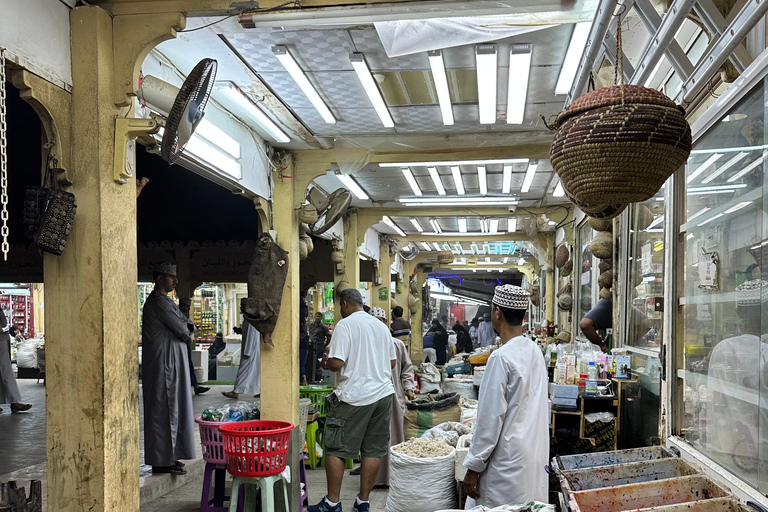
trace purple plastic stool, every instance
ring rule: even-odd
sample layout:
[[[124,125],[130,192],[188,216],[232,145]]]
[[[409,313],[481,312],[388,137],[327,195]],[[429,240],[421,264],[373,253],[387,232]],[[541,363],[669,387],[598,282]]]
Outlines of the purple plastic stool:
[[[305,463],[305,457],[303,451],[300,455],[300,482],[304,484],[304,489],[301,494],[300,505],[300,512],[303,511],[303,506],[309,506],[309,498],[307,482]]]
[[[225,494],[226,470],[226,465],[207,462],[204,475],[203,489],[201,499],[201,512],[228,512],[230,508],[223,503],[231,498]],[[238,512],[243,512],[243,505],[244,503],[242,486],[239,490]],[[212,499],[210,496],[210,491],[212,480],[214,484],[214,495]]]

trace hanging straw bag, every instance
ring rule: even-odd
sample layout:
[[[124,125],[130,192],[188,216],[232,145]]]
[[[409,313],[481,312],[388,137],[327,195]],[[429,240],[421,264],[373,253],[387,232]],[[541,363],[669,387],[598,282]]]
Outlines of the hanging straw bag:
[[[77,207],[74,194],[60,190],[56,176],[55,159],[53,165],[48,167],[43,185],[37,192],[37,205],[39,209],[39,222],[33,238],[35,245],[42,250],[57,255],[61,255],[65,248],[67,239],[72,227]]]

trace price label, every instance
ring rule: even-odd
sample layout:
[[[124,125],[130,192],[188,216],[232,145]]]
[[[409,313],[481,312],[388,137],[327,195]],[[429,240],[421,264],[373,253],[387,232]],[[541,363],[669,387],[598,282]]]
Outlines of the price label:
[[[709,290],[718,290],[718,270],[719,258],[716,252],[707,252],[703,249],[701,249],[698,256],[698,270],[700,282],[699,284],[699,288]]]

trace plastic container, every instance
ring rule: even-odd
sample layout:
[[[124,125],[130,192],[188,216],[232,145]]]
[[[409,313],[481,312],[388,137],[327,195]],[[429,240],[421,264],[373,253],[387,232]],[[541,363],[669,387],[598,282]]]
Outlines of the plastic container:
[[[205,421],[199,416],[195,420],[199,427],[203,458],[207,462],[215,464],[225,464],[224,445],[222,436],[218,428],[226,422],[219,422]]]
[[[300,439],[302,443],[306,438],[306,433],[308,417],[309,410],[312,405],[311,400],[307,398],[300,398],[299,403],[299,417]]]
[[[658,460],[637,462],[612,466],[565,471],[562,473],[561,484],[564,491],[581,491],[651,481],[661,480],[697,474],[698,470],[680,458],[668,458]]]
[[[293,423],[280,421],[255,420],[249,421],[227,423],[218,427],[223,439],[225,460],[228,472],[234,476],[252,477],[267,476],[278,474],[285,470],[288,460],[288,451],[290,443],[290,434],[294,427]]]
[[[586,393],[586,387],[587,375],[585,374],[580,374],[578,382],[578,393],[580,397],[584,397]]]
[[[308,385],[310,386],[300,386],[300,398],[309,398],[318,411],[321,418],[326,417],[326,404],[325,399],[327,395],[333,392],[334,388],[330,387],[316,386]]]
[[[590,361],[589,364],[587,371],[588,380],[595,381],[596,381],[598,377],[597,373],[597,369],[594,361]]]
[[[679,504],[693,505],[693,502],[717,498],[730,497],[726,491],[704,476],[697,475],[670,479],[609,487],[599,489],[573,492],[570,496],[570,503],[572,512],[585,512],[590,511],[611,512],[632,511],[648,508]]]
[[[656,460],[675,457],[673,453],[660,446],[653,446],[633,449],[583,454],[555,457],[553,461],[553,468],[559,471],[563,471],[613,465],[630,463],[651,460]]]

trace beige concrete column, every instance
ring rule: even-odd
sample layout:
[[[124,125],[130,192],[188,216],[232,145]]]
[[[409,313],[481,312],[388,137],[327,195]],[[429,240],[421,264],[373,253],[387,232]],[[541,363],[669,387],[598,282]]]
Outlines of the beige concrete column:
[[[378,283],[373,283],[371,297],[371,307],[380,307],[385,311],[387,318],[387,324],[391,323],[391,308],[390,304],[391,300],[390,294],[391,270],[390,270],[392,258],[389,251],[389,244],[385,238],[380,237],[379,281]],[[385,293],[385,299],[381,298]]]
[[[342,274],[336,274],[335,278],[334,301],[334,306],[335,322],[341,321],[341,315],[338,294],[338,286],[340,282],[345,281],[352,288],[359,289],[360,281],[359,259],[360,253],[359,247],[360,243],[358,239],[358,214],[356,210],[351,209],[344,215],[344,238],[343,243],[344,265],[344,270]]]
[[[134,185],[115,184],[113,165],[115,119],[119,112],[113,101],[112,18],[107,11],[96,7],[80,7],[71,11],[72,74],[73,78],[71,122],[73,146],[70,174],[73,184],[71,190],[77,197],[78,211],[63,256],[44,255],[47,369],[46,374],[48,511],[137,511],[139,507],[139,427],[137,365],[137,288],[136,193]]]
[[[423,340],[422,311],[423,304],[419,299],[416,313],[411,315],[411,330],[412,334],[411,351],[411,357],[414,364],[420,364],[423,360]],[[419,268],[415,277],[418,293],[418,298],[421,299],[422,295],[422,289],[426,281],[427,274]]]
[[[555,255],[555,235],[552,233],[547,236],[547,243],[546,264],[545,268],[546,274],[546,291],[544,299],[545,301],[545,317],[547,326],[555,322],[554,314],[555,306],[554,306],[556,290],[555,289],[555,267],[554,263]]]
[[[280,219],[272,226],[276,233],[277,242],[288,254],[288,274],[284,286],[278,322],[272,337],[274,346],[261,343],[261,419],[288,421],[297,426],[299,407],[299,293],[299,226],[297,213],[294,207],[294,181],[289,178],[282,178],[275,173],[274,179],[275,185],[273,196],[273,219]],[[289,453],[289,462],[293,470],[290,496],[293,510],[297,508],[300,488],[298,484],[299,466],[299,451],[303,446],[303,440],[299,439],[299,429],[295,428],[291,440],[291,449]]]
[[[403,281],[397,284],[395,296],[395,300],[399,306],[403,308],[403,318],[410,321],[410,312],[408,306],[408,302],[409,280],[412,274],[412,266],[410,261],[404,261],[404,276]]]

